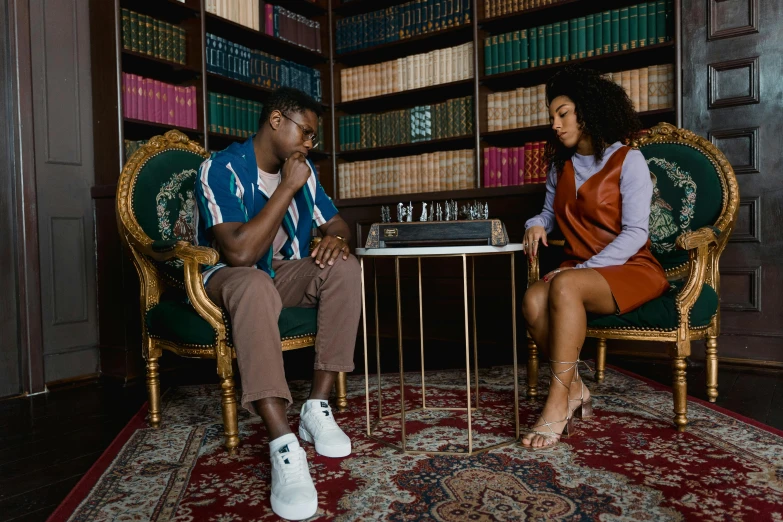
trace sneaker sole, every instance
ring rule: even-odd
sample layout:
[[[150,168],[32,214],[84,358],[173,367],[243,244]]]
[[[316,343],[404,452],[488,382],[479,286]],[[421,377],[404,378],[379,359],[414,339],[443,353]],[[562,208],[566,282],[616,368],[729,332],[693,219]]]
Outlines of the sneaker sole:
[[[311,501],[300,504],[289,504],[277,499],[273,493],[270,497],[271,505],[273,512],[282,518],[290,520],[303,520],[311,517],[317,512],[318,504],[317,496]]]
[[[326,445],[315,442],[314,438],[307,430],[300,426],[299,431],[300,440],[301,439],[309,443],[314,443],[315,445],[316,452],[320,455],[333,458],[347,457],[351,452],[351,446],[350,442],[347,444],[331,446]]]

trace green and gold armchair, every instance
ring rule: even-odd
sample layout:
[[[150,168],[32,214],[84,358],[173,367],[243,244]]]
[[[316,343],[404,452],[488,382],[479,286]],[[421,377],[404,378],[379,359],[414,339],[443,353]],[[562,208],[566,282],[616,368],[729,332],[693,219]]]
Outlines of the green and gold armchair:
[[[177,130],[171,130],[164,135],[154,137],[131,156],[122,171],[117,190],[117,219],[121,238],[130,251],[141,282],[140,302],[142,321],[143,354],[146,361],[149,402],[149,424],[154,427],[160,426],[161,418],[158,361],[164,349],[185,357],[217,359],[217,372],[221,380],[225,445],[230,453],[239,445],[236,395],[234,385],[232,360],[235,356],[230,333],[230,323],[225,312],[208,298],[203,284],[201,272],[204,266],[217,264],[219,254],[213,249],[194,245],[195,230],[194,215],[195,206],[194,187],[199,165],[209,156],[202,147]],[[279,320],[283,351],[314,346],[317,332],[317,310],[309,308],[287,308],[282,310]],[[338,408],[346,407],[346,374],[340,373],[336,382]]]
[[[691,340],[706,340],[707,396],[712,403],[717,399],[717,341],[720,331],[719,297],[720,293],[719,259],[736,221],[739,202],[739,192],[734,172],[724,155],[707,140],[686,130],[662,122],[632,144],[640,149],[647,161],[655,186],[651,204],[650,227],[651,250],[666,271],[671,287],[667,293],[626,314],[588,317],[587,337],[597,338],[596,379],[599,383],[604,379],[607,339],[635,341],[658,341],[667,343],[673,370],[674,422],[679,430],[685,429],[687,422],[686,358],[691,354]],[[537,348],[528,334],[528,396],[537,396],[538,359]],[[536,257],[528,266],[528,287],[539,279],[539,261]]]

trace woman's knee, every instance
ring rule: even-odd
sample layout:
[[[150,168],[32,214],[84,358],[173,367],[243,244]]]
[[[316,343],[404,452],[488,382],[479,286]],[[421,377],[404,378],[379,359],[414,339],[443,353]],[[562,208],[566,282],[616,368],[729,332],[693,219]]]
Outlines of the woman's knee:
[[[563,304],[573,304],[576,300],[581,304],[581,296],[579,290],[580,286],[578,282],[578,274],[572,273],[576,270],[567,270],[556,275],[550,282],[548,297],[548,303],[550,308],[559,306]]]
[[[522,306],[523,315],[527,324],[534,325],[539,321],[544,314],[548,313],[548,291],[546,287],[546,283],[538,282],[528,289],[524,296]]]

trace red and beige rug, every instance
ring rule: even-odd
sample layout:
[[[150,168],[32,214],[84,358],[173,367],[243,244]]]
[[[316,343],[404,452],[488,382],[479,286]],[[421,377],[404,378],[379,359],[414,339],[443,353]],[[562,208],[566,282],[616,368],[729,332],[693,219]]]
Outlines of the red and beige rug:
[[[690,428],[683,434],[671,428],[672,397],[667,388],[610,368],[602,385],[592,385],[596,417],[578,422],[578,433],[553,449],[535,452],[513,445],[470,457],[434,457],[406,455],[366,437],[364,377],[348,378],[349,409],[336,417],[353,441],[353,455],[339,460],[316,456],[312,445],[304,445],[319,494],[319,511],[312,520],[363,521],[367,520],[510,521],[520,520],[607,521],[743,520],[783,522],[783,433],[697,400],[689,402]],[[228,522],[277,520],[268,503],[270,472],[267,441],[261,421],[243,413],[240,419],[241,446],[236,456],[229,457],[223,449],[219,386],[180,387],[165,394],[162,429],[146,429],[143,408],[57,510],[49,521],[200,521]],[[473,415],[474,445],[491,445],[513,434],[513,403],[510,367],[481,370],[481,409]],[[407,430],[411,449],[459,450],[467,444],[466,418],[463,414],[432,410],[408,416]],[[427,374],[427,407],[464,406],[464,372],[444,371]],[[385,413],[399,410],[399,376],[390,374],[382,378]],[[299,406],[310,388],[307,382],[294,382],[291,387],[297,402],[288,413],[296,432]],[[411,408],[420,405],[419,374],[409,374],[406,395]],[[535,422],[541,403],[521,401],[520,418],[523,426]],[[393,443],[399,439],[399,421],[383,421],[379,434]]]

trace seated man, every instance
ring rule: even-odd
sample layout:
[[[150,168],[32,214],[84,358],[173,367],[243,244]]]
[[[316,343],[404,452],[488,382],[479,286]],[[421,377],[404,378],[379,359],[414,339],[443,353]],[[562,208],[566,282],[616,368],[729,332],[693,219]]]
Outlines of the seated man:
[[[317,511],[317,494],[310,476],[305,453],[288,425],[286,410],[292,400],[285,378],[278,320],[282,307],[318,307],[318,328],[314,374],[310,397],[301,409],[299,437],[314,444],[317,453],[329,457],[345,457],[351,452],[351,441],[336,424],[327,400],[338,372],[352,372],[355,340],[361,309],[360,266],[349,250],[350,230],[320,184],[307,155],[318,139],[315,133],[322,107],[301,91],[283,87],[270,96],[260,117],[258,133],[243,143],[235,143],[202,163],[196,185],[198,242],[218,249],[222,262],[203,273],[208,297],[229,313],[242,384],[242,406],[263,418],[269,437],[272,466],[271,506],[280,517],[297,520],[310,517]],[[312,226],[318,226],[323,235],[321,242],[309,253]]]

